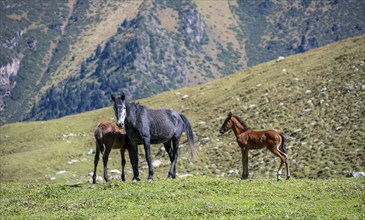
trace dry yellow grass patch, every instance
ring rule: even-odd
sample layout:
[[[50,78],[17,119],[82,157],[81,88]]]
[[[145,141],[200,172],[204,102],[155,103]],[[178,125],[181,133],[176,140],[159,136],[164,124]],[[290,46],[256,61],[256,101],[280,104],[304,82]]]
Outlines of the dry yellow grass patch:
[[[231,3],[232,5],[235,2],[227,1],[205,1],[195,0],[195,2],[198,7],[199,13],[201,13],[205,19],[207,23],[208,29],[213,33],[212,38],[213,42],[215,40],[219,42],[223,41],[225,44],[232,43],[234,48],[237,49],[243,47],[236,38],[236,33],[229,27],[238,27],[239,23],[236,18],[232,13],[229,7]]]
[[[168,8],[160,10],[160,15],[161,25],[162,25],[164,29],[168,30],[168,31],[177,33],[178,31],[178,19],[177,21],[178,16],[178,12],[170,8]]]
[[[109,15],[105,17],[98,23],[89,25],[79,37],[77,41],[77,45],[71,45],[70,50],[67,57],[52,77],[51,84],[61,81],[70,75],[77,74],[81,66],[81,62],[91,55],[95,50],[98,44],[102,44],[112,36],[116,34],[118,27],[125,19],[130,19],[134,17],[142,1],[116,1],[109,3],[105,3],[102,1],[98,1],[90,8],[88,17],[96,16],[100,13]],[[102,12],[98,11],[100,4],[104,4]]]
[[[242,56],[240,61],[245,68],[247,65],[247,58],[245,50],[245,45],[239,42],[237,38],[237,33],[231,28],[235,27],[239,27],[239,22],[237,17],[231,12],[230,6],[236,4],[236,1],[205,1],[195,0],[199,13],[203,16],[207,26],[207,30],[209,33],[210,41],[209,39],[209,44],[204,46],[204,50],[213,58],[217,57],[220,51],[216,49],[217,47],[216,42],[221,42],[223,47],[227,47],[228,43],[232,45],[234,49],[242,52]],[[220,75],[219,70],[212,66],[211,70],[214,75]],[[221,64],[223,66],[224,64],[215,59],[215,63]]]

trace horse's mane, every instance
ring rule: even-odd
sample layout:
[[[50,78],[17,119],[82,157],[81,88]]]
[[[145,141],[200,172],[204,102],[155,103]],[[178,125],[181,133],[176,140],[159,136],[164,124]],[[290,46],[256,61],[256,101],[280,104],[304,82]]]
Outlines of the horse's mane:
[[[249,129],[248,125],[240,118],[238,116],[234,115],[233,116],[236,120],[237,118],[237,120],[245,129]]]
[[[132,102],[129,104],[132,104],[136,109],[140,109],[143,108],[147,109],[149,108],[143,105],[139,103],[141,102]]]

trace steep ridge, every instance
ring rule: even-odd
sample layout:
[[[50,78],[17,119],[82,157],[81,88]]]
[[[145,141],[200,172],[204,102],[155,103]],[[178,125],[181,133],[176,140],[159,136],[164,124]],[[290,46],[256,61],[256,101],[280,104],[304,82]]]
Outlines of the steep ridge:
[[[144,98],[166,91],[187,86],[197,85],[282,56],[301,53],[326,44],[365,33],[365,25],[364,2],[355,0],[347,1],[263,1],[198,1],[190,0],[179,2],[148,0],[143,1],[113,0],[106,2],[102,0],[88,1],[69,0],[65,2],[51,1],[46,3],[39,1],[29,3],[5,0],[1,2],[1,24],[5,27],[0,37],[2,71],[7,66],[19,62],[19,69],[15,72],[1,71],[0,80],[5,83],[0,95],[0,124],[18,121],[51,119],[104,107],[108,104],[102,97],[107,94],[123,90],[134,99]]]
[[[6,92],[0,93],[0,100],[4,103],[4,107],[0,111],[0,123],[3,124],[9,117],[20,121],[24,118],[23,111],[31,108],[32,102],[32,98],[37,90],[42,87],[38,82],[46,70],[50,59],[50,51],[52,46],[52,42],[56,42],[61,38],[62,26],[65,22],[65,19],[68,15],[70,9],[66,3],[62,2],[43,2],[37,1],[33,2],[21,1],[2,1],[0,4],[0,20],[2,29],[0,37],[0,60],[1,72],[0,77],[1,81],[10,82],[6,84],[1,83],[1,90]],[[18,63],[16,69],[12,69],[11,72],[3,69],[4,66],[12,65],[14,62]],[[23,113],[16,113],[19,111]]]
[[[190,2],[173,4],[166,4],[162,2],[146,1],[141,4],[135,17],[131,19],[125,19],[118,29],[117,33],[106,42],[104,48],[99,45],[97,51],[82,63],[80,73],[68,78],[58,85],[51,86],[33,108],[31,113],[27,115],[27,119],[44,119],[57,117],[87,110],[101,108],[107,104],[102,97],[109,93],[119,91],[122,86],[125,93],[134,98],[142,98],[168,90],[176,89],[183,86],[194,85],[246,68],[246,57],[239,52],[243,48],[233,48],[232,43],[221,44],[209,39],[209,36],[213,37],[220,33],[208,33],[213,29],[207,26],[202,16],[198,11],[196,6]],[[225,57],[228,53],[233,54]]]
[[[229,110],[241,118],[253,129],[273,128],[283,132],[288,136],[288,151],[292,176],[296,178],[324,178],[345,176],[352,171],[363,171],[364,159],[365,119],[365,34],[300,54],[288,57],[283,60],[264,63],[235,74],[197,86],[162,93],[150,98],[137,100],[142,104],[152,108],[172,108],[186,115],[193,127],[199,159],[193,161],[189,160],[185,141],[183,137],[177,168],[178,174],[212,175],[230,178],[239,178],[242,169],[240,152],[233,134],[219,135],[218,130]],[[47,121],[9,124],[0,127],[1,155],[1,181],[21,181],[44,180],[49,181],[51,177],[56,177],[56,181],[85,181],[89,179],[87,175],[93,168],[93,156],[86,153],[94,148],[93,130],[100,120],[114,120],[113,108],[109,107],[98,110]],[[249,167],[251,178],[275,178],[275,171],[280,163],[268,150],[256,150],[249,153]],[[169,162],[167,154],[163,151],[158,154],[161,146],[154,145],[152,149],[153,160],[159,160],[163,163],[155,169],[156,179],[166,178]],[[143,147],[139,152],[141,176],[146,179],[147,173]],[[110,169],[120,169],[119,153],[115,151],[111,153]],[[127,168],[130,175],[127,179],[131,178],[131,169],[129,164]],[[55,174],[63,170],[67,172],[63,174]],[[103,99],[107,101],[110,97],[106,95]]]
[[[12,87],[8,86],[6,95],[0,94],[0,100],[3,99],[5,106],[0,112],[1,124],[11,121],[22,121],[26,119],[33,105],[38,102],[40,95],[55,85],[72,76],[79,73],[81,62],[92,54],[98,46],[116,33],[122,19],[133,17],[141,2],[137,1],[128,2],[112,1],[108,3],[101,1],[90,2],[70,0],[66,2],[55,1],[41,2],[1,1],[1,20],[4,30],[0,36],[1,48],[1,67],[9,65],[15,57],[21,64],[15,75],[1,70],[1,80],[10,81],[9,85],[17,85]],[[104,14],[109,16],[101,16]]]

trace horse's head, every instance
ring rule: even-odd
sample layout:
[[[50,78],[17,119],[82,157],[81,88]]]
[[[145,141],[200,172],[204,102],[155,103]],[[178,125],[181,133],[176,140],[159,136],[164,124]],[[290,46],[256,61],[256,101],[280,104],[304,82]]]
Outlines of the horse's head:
[[[231,112],[229,112],[226,119],[225,120],[219,131],[222,135],[223,134],[229,130],[231,129],[233,124],[231,119],[233,115]]]
[[[114,104],[113,109],[114,107],[114,111],[116,118],[116,123],[118,127],[124,127],[124,124],[126,116],[126,108],[125,95],[124,93],[119,97],[117,97],[113,95],[111,95],[111,99],[113,100]]]

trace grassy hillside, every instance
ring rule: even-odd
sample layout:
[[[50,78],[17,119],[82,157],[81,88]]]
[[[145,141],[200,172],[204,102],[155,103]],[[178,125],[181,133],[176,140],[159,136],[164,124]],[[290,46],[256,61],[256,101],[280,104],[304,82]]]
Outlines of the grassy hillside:
[[[285,132],[288,136],[288,147],[291,171],[294,178],[324,178],[345,176],[351,171],[364,171],[365,109],[364,101],[365,95],[365,36],[360,36],[313,50],[306,53],[289,57],[279,62],[273,61],[259,65],[242,72],[198,86],[168,92],[146,99],[138,101],[152,108],[163,107],[172,108],[186,115],[193,126],[199,159],[192,161],[188,158],[184,135],[177,167],[178,174],[204,175],[238,179],[241,172],[241,155],[233,134],[218,135],[218,130],[226,115],[230,111],[245,120],[250,127],[257,129],[272,128]],[[51,177],[59,182],[80,182],[88,181],[93,167],[93,155],[87,153],[90,149],[94,149],[93,130],[100,120],[114,120],[113,108],[109,107],[99,110],[48,121],[8,124],[0,127],[1,155],[1,182],[51,181]],[[250,151],[249,158],[250,179],[267,178],[274,179],[279,162],[269,151]],[[160,156],[155,156],[161,146],[152,146],[154,160],[162,160],[162,166],[155,168],[155,180],[165,179],[169,165],[167,153],[163,152]],[[147,179],[147,171],[143,148],[139,147],[141,179]],[[110,169],[120,169],[119,151],[111,152]],[[127,180],[131,179],[131,167],[128,162],[128,172]],[[64,170],[64,174],[55,174]],[[99,175],[102,168],[99,164]]]
[[[364,179],[340,179],[318,180],[314,181],[306,179],[277,182],[273,180],[259,179],[252,181],[244,181],[205,177],[190,177],[173,180],[163,180],[151,183],[143,182],[138,183],[113,181],[109,184],[98,185],[84,184],[75,185],[55,184],[16,184],[2,183],[0,206],[1,211],[0,218],[7,219],[18,219],[22,218],[33,219],[171,219],[364,219],[364,211],[365,183]]]
[[[46,120],[97,109],[108,106],[108,102],[104,101],[104,95],[118,91],[122,85],[126,94],[135,99],[149,97],[164,91],[169,91],[186,86],[194,86],[250,67],[283,56],[299,53],[350,37],[358,36],[365,33],[365,25],[364,2],[355,0],[339,1],[309,1],[297,0],[293,1],[259,0],[203,1],[199,0],[175,1],[145,0],[132,1],[126,0],[95,0],[91,1],[71,0],[58,1],[54,0],[43,1],[3,0],[0,4],[0,22],[2,29],[0,36],[0,82],[0,124],[25,121]]]
[[[245,0],[237,1],[237,14],[241,22],[247,40],[246,45],[246,49],[249,60],[248,65],[252,66],[274,58],[280,56],[300,53],[315,48],[326,45],[326,44],[348,38],[345,36],[356,36],[364,34],[364,25],[365,15],[363,12],[364,6],[364,2],[354,0],[342,1],[301,1],[282,0],[284,1],[264,0],[253,1]]]

